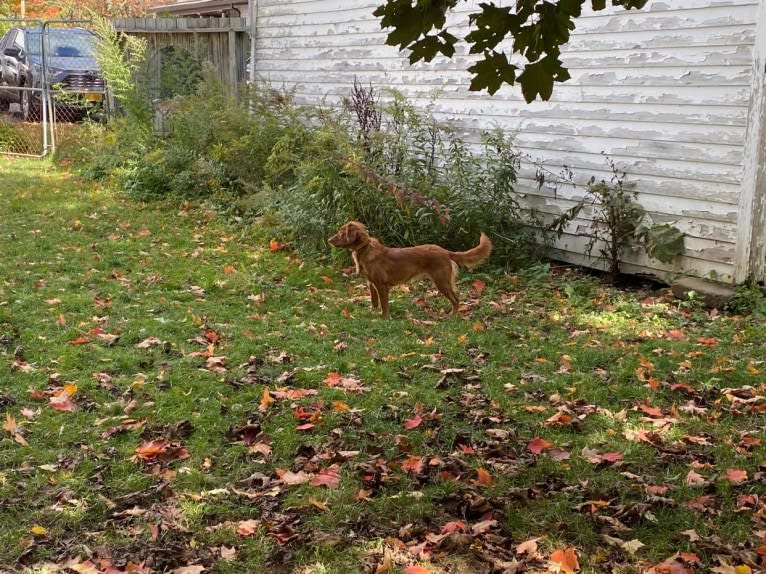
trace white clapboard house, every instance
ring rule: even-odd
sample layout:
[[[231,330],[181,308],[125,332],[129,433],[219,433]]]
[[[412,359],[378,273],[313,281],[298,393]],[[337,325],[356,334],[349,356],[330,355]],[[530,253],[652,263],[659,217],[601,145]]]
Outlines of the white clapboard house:
[[[563,57],[572,79],[556,86],[550,102],[525,103],[518,88],[505,87],[493,96],[468,91],[470,56],[459,48],[457,57],[409,66],[407,55],[385,44],[386,33],[372,13],[383,0],[251,0],[239,10],[245,12],[254,35],[253,64],[256,76],[276,87],[293,88],[299,101],[331,104],[348,95],[355,79],[380,91],[393,87],[424,106],[438,89],[435,111],[441,117],[452,119],[474,133],[499,127],[514,133],[519,151],[544,163],[553,173],[566,164],[579,182],[611,177],[604,153],[624,171],[654,223],[670,223],[685,232],[685,254],[669,266],[650,259],[642,251],[626,254],[624,269],[662,276],[693,275],[730,283],[766,279],[766,139],[764,85],[766,74],[766,0],[650,0],[640,12],[611,9],[581,16]],[[583,196],[583,186],[538,187],[531,168],[525,168],[519,186],[533,204],[554,214]],[[583,264],[589,223],[586,212],[557,243],[558,257]],[[458,31],[478,1],[466,0],[448,20]],[[177,11],[186,4],[205,5],[199,1],[174,3]],[[496,4],[506,5],[514,0],[496,0]]]

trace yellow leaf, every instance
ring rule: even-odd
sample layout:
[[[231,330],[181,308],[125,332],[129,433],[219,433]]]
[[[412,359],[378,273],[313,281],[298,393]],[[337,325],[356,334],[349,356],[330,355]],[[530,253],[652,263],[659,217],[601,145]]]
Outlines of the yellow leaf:
[[[78,388],[78,386],[74,383],[65,383],[63,386],[64,391],[71,397],[72,396],[77,392]]]
[[[43,536],[47,534],[47,529],[42,526],[38,525],[34,525],[30,530],[33,535],[38,536]]]
[[[3,429],[7,431],[12,434],[16,432],[17,424],[15,418],[10,415],[10,413],[6,413],[6,421],[3,425]]]
[[[736,574],[752,574],[752,569],[747,565],[742,564],[744,565],[735,566],[734,570]]]
[[[270,395],[268,388],[264,388],[261,399],[259,407],[259,411],[264,412],[269,408],[269,405],[275,401]]]
[[[316,508],[322,511],[327,512],[330,510],[329,506],[324,502],[320,500],[310,497],[309,499],[309,503]]]

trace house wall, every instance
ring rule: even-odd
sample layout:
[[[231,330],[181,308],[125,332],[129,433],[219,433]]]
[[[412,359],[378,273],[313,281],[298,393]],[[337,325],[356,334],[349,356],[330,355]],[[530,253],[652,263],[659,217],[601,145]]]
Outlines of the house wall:
[[[504,87],[494,95],[468,92],[470,57],[462,46],[455,57],[410,66],[405,54],[385,44],[385,35],[372,13],[381,0],[258,0],[256,18],[256,74],[276,87],[295,88],[299,101],[335,105],[348,95],[355,78],[378,89],[395,88],[425,107],[436,89],[440,91],[433,110],[441,117],[454,119],[466,128],[468,137],[478,138],[478,131],[498,127],[514,132],[522,155],[544,164],[553,175],[565,164],[573,171],[577,186],[536,185],[534,167],[525,161],[518,188],[526,193],[531,205],[555,214],[583,197],[584,183],[592,177],[609,179],[612,175],[603,153],[628,173],[627,179],[639,193],[639,201],[657,223],[672,223],[686,234],[686,255],[669,267],[638,253],[627,254],[625,269],[660,275],[679,272],[733,282],[744,152],[753,78],[753,58],[758,0],[650,0],[642,11],[609,10],[582,16],[563,57],[573,79],[555,86],[551,101],[526,104],[517,87]],[[572,223],[557,245],[559,257],[581,264],[589,223],[587,211]],[[468,13],[479,2],[468,0],[449,19],[457,32],[464,28]]]

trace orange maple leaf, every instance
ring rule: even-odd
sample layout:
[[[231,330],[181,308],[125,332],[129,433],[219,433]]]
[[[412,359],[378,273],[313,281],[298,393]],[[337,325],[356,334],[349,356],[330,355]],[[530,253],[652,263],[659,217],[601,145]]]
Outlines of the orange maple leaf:
[[[494,480],[489,472],[485,469],[480,467],[476,469],[477,477],[474,481],[475,484],[482,486],[490,487],[494,484]]]
[[[135,450],[137,458],[144,460],[150,460],[157,457],[162,453],[166,451],[169,446],[169,441],[165,438],[148,441],[143,443],[138,447]]]
[[[401,463],[402,470],[408,473],[417,474],[421,474],[423,470],[424,465],[422,457],[418,456],[411,456]]]
[[[550,560],[557,564],[562,572],[566,574],[571,574],[580,569],[576,548],[572,547],[569,547],[565,549],[560,549],[553,552],[550,557]]]

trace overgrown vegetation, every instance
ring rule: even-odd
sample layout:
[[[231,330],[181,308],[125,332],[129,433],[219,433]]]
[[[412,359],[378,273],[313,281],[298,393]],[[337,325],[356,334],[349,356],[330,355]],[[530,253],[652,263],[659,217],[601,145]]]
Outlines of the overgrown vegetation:
[[[550,235],[537,214],[521,206],[515,187],[518,160],[509,135],[499,132],[486,133],[475,145],[467,145],[463,135],[447,122],[438,121],[430,112],[418,112],[400,93],[386,93],[384,104],[373,90],[356,84],[343,110],[296,105],[291,94],[255,86],[235,99],[207,73],[192,95],[178,95],[164,104],[164,133],[154,133],[142,107],[129,114],[131,119],[106,133],[101,153],[85,167],[87,175],[112,181],[138,200],[167,198],[206,199],[236,217],[261,216],[264,224],[276,226],[283,238],[301,249],[327,251],[325,238],[350,218],[363,220],[381,240],[393,244],[436,242],[451,248],[464,248],[474,243],[483,230],[494,239],[496,261],[508,266],[531,261]]]

